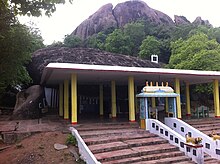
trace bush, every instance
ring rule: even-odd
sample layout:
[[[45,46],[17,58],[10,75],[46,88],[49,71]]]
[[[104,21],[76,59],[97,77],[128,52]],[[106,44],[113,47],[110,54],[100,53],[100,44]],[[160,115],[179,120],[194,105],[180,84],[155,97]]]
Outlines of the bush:
[[[77,145],[77,142],[75,136],[71,135],[73,134],[68,134],[66,141],[66,144],[69,145]]]

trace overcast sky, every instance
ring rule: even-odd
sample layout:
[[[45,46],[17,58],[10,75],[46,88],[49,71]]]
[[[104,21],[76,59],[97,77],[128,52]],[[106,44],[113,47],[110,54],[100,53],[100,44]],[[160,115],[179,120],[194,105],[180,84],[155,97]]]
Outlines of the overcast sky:
[[[57,11],[49,18],[45,16],[38,18],[25,17],[19,18],[21,23],[26,23],[31,21],[35,23],[40,30],[45,44],[50,44],[54,41],[63,41],[65,35],[71,33],[82,21],[86,19],[96,11],[103,5],[111,2],[114,6],[118,3],[125,2],[125,0],[73,0],[72,4],[67,3],[64,5],[57,5]],[[175,15],[185,16],[190,22],[194,21],[197,16],[201,16],[203,20],[208,20],[215,27],[220,27],[220,10],[219,8],[220,4],[220,0],[142,0],[147,3],[150,7],[163,12],[168,15],[173,19]]]

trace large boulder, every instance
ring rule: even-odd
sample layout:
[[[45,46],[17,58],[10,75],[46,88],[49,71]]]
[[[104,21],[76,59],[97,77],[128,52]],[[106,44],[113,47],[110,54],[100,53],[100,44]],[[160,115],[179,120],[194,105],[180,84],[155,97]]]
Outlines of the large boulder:
[[[39,85],[33,85],[27,89],[19,92],[16,97],[16,104],[14,108],[13,115],[12,113],[11,119],[33,119],[38,118],[40,117],[40,113],[39,104],[41,101],[43,97],[43,88]]]
[[[176,25],[187,25],[192,23],[189,21],[189,19],[188,21],[186,17],[182,16],[180,16],[174,15],[174,21]]]
[[[144,2],[140,1],[128,1],[123,3],[117,4],[115,8],[113,10],[113,5],[111,4],[107,4],[103,6],[97,11],[87,19],[82,22],[72,33],[71,35],[76,35],[80,37],[81,39],[85,39],[94,34],[112,27],[117,28],[123,27],[126,24],[134,21],[141,20],[146,20],[155,24],[174,25],[174,23],[171,18],[167,15],[161,12],[151,8]]]
[[[155,24],[161,24],[170,25],[174,25],[174,23],[171,18],[167,15],[157,10],[150,8],[145,2],[141,1],[128,1],[126,2],[117,4],[113,11],[115,17],[117,22],[118,22],[118,27],[122,27],[126,24],[131,22],[144,19],[145,20],[149,20],[147,21],[152,22]]]
[[[208,20],[203,20],[200,16],[196,18],[193,22],[193,24],[198,26],[201,25],[206,25],[204,26],[212,27],[212,26]]]
[[[103,6],[97,11],[87,19],[80,24],[74,31],[72,34],[72,35],[76,35],[83,39],[87,38],[87,37],[99,32],[103,30],[105,30],[112,27],[115,28],[117,27],[117,23],[112,12],[113,5],[111,4],[107,4]]]
[[[52,48],[47,48],[41,49],[37,51],[32,55],[32,59],[30,64],[28,65],[28,69],[29,73],[33,80],[35,84],[39,84],[42,73],[45,67],[50,63],[68,63],[81,64],[102,65],[118,66],[139,67],[144,67],[157,68],[161,67],[159,64],[153,63],[147,60],[143,60],[139,58],[120,54],[117,54],[90,48],[77,48],[57,47],[50,47]]]

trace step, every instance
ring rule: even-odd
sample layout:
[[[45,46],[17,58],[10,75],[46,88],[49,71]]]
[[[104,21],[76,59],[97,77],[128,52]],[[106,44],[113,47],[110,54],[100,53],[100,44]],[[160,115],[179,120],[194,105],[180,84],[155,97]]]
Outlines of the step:
[[[164,164],[177,163],[184,162],[188,161],[186,162],[191,162],[191,159],[186,156],[178,156],[176,157],[170,157],[161,159],[146,161],[136,162],[133,164],[144,164],[142,163],[151,164]]]
[[[196,128],[200,128],[211,127],[220,126],[220,123],[216,124],[202,124],[194,125],[192,126]]]
[[[114,151],[101,153],[95,154],[94,154],[97,159],[98,160],[102,162],[104,161],[108,161],[113,160],[126,158],[131,157],[135,157],[139,156],[144,155],[156,154],[164,152],[171,152],[179,150],[179,148],[169,144],[161,144],[157,146],[153,145],[149,146],[144,146],[127,149],[118,150]]]
[[[177,162],[177,164],[197,164],[193,161],[183,161],[181,162]]]
[[[97,160],[101,162],[115,160],[125,158],[132,157],[136,157],[140,155],[140,153],[138,152],[136,152],[130,149],[121,149],[123,150],[118,150],[114,151],[101,153],[95,154],[94,154]]]
[[[132,124],[134,125],[130,124],[126,124],[122,125],[111,125],[103,126],[105,125],[99,126],[92,125],[88,126],[79,126],[75,128],[79,131],[90,131],[103,130],[107,130],[122,129],[126,129],[130,128],[131,129],[135,128],[138,129],[139,127],[139,125],[137,124]]]
[[[106,126],[94,127],[87,127],[75,128],[79,131],[90,131],[103,130],[107,130],[122,129],[129,129],[127,128],[134,129],[135,128],[136,129],[140,128],[136,126],[131,126],[127,125],[125,126],[108,126],[104,127]]]
[[[218,162],[218,160],[220,164],[220,161],[217,159],[210,157],[205,157],[204,160],[206,162]]]
[[[123,141],[123,142],[128,144],[130,148],[131,147],[135,147],[142,146],[152,145],[161,144],[168,143],[168,141],[162,138],[158,137],[153,137],[155,138],[147,138],[135,139]]]
[[[141,132],[141,134],[137,133],[135,134],[131,134],[117,135],[119,136],[115,135],[110,135],[102,137],[98,137],[94,136],[90,138],[84,138],[84,142],[88,145],[100,144],[108,142],[120,141],[124,140],[122,141],[133,139],[139,139],[143,138],[156,137],[156,135],[151,133],[145,132],[146,133]]]
[[[170,152],[179,150],[179,148],[172,145],[168,143],[166,144],[160,144],[156,146],[154,145],[147,146],[143,146],[131,148],[133,150],[136,152],[138,152],[142,155],[155,154],[156,154],[164,152]]]
[[[111,130],[95,131],[89,131],[81,132],[79,131],[80,136],[84,139],[85,138],[101,137],[119,136],[128,135],[126,136],[130,135],[139,134],[145,134],[150,132],[148,132],[143,130],[133,129],[127,129],[123,130]]]
[[[93,154],[105,152],[117,150],[128,148],[129,148],[129,145],[120,141],[116,142],[112,142],[103,144],[99,144],[88,146],[90,150],[91,150]]]
[[[102,162],[102,164],[130,164],[136,162],[142,161],[142,157],[140,156],[136,157],[130,157],[122,159],[114,160],[110,161]]]
[[[95,153],[99,153],[104,152],[118,150],[128,148],[141,146],[161,144],[167,143],[169,142],[161,138],[157,137],[153,138],[147,138],[132,140],[123,141],[113,142],[106,143],[93,145],[88,146],[91,151],[95,154]]]
[[[220,162],[218,161],[207,161],[209,162],[205,162],[205,164],[220,164]]]
[[[137,157],[128,158],[122,159],[111,161],[106,162],[102,162],[102,164],[119,164],[117,163],[124,164],[138,162],[142,161],[142,163],[146,163],[149,160],[159,159],[163,158],[172,157],[183,156],[184,154],[183,152],[177,151],[176,152],[168,153],[153,154]]]
[[[86,138],[95,136],[99,137],[100,136],[117,135],[124,135],[126,133],[130,133],[130,135],[133,135],[135,133],[146,133],[146,131],[142,130],[141,131],[137,129],[125,129],[121,130],[105,130],[101,131],[103,130],[97,131],[79,131],[79,133],[82,138]]]
[[[203,131],[210,131],[214,130],[215,131],[220,130],[220,127],[215,126],[213,127],[209,127],[197,128],[198,130]]]
[[[198,125],[209,124],[213,124],[220,123],[220,119],[213,118],[211,119],[207,119],[207,118],[204,120],[199,119],[191,120],[186,120],[185,122],[191,125]]]

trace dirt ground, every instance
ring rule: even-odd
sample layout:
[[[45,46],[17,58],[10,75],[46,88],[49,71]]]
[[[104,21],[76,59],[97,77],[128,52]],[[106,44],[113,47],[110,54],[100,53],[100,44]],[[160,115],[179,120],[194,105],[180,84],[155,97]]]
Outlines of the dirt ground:
[[[69,164],[84,163],[82,162],[76,162],[74,156],[70,153],[69,149],[73,149],[77,152],[77,148],[69,145],[68,149],[60,150],[55,150],[54,145],[55,143],[64,144],[65,144],[67,137],[68,134],[64,134],[61,132],[45,132],[43,133],[38,133],[26,138],[21,141],[11,145],[9,145],[10,147],[4,150],[0,151],[0,164],[52,164],[50,163],[59,164]],[[5,146],[7,146],[6,144],[0,143],[0,149]]]

